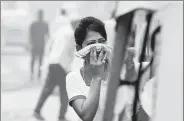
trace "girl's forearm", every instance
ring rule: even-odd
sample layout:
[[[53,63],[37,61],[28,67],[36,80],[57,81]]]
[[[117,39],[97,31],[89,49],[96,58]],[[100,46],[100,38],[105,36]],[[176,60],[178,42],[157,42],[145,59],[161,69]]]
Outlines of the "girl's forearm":
[[[84,103],[82,107],[83,116],[83,120],[86,121],[92,121],[96,114],[98,108],[100,96],[101,80],[100,78],[94,78],[91,83],[90,88],[90,92],[89,90],[88,96]]]

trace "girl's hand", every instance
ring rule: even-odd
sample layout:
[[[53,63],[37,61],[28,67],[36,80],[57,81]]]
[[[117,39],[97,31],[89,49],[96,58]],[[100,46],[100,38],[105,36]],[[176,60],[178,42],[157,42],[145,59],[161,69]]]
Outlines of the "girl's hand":
[[[99,54],[97,54],[97,50],[96,47],[95,47],[91,49],[90,54],[90,62],[89,67],[90,65],[90,71],[92,74],[92,78],[98,78],[102,79],[104,76],[106,71],[105,70],[105,61],[107,58],[107,52],[102,49]]]

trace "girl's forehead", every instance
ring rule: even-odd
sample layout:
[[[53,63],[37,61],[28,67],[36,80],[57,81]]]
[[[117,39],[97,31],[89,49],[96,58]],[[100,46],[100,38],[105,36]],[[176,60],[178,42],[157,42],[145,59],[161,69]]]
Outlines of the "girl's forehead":
[[[85,41],[92,40],[96,40],[100,38],[104,38],[100,35],[100,33],[93,31],[88,31],[86,36]]]

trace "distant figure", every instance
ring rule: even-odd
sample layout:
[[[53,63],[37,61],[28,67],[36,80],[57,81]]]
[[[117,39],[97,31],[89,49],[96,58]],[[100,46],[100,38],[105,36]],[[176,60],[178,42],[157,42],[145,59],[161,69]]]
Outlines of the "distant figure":
[[[48,67],[48,73],[46,78],[45,85],[43,89],[40,97],[36,106],[34,113],[34,117],[40,120],[44,120],[44,118],[41,114],[41,109],[43,106],[46,100],[52,92],[56,86],[59,86],[60,97],[60,101],[61,105],[59,114],[58,121],[65,121],[65,114],[67,110],[68,104],[68,97],[66,89],[66,83],[65,78],[67,74],[67,73],[71,71],[71,67],[74,56],[75,47],[74,38],[74,32],[73,27],[74,29],[74,23],[70,21],[70,19],[66,16],[61,16],[60,23],[60,27],[52,36],[49,40],[47,44],[46,53],[47,57],[45,62],[43,66],[43,70],[47,69]]]
[[[53,20],[49,26],[50,26],[50,29],[51,35],[54,35],[56,31],[60,28],[63,23],[63,19],[66,19],[64,17],[68,16],[67,15],[66,10],[65,9],[61,9],[59,12],[59,16],[58,14],[54,20]]]
[[[45,43],[46,40],[49,36],[49,30],[47,22],[46,23],[43,19],[44,15],[44,12],[41,10],[39,10],[38,13],[37,18],[38,16],[37,20],[32,23],[30,27],[30,33],[29,37],[30,35],[29,41],[30,39],[31,53],[31,78],[29,79],[33,80],[34,72],[35,61],[38,59],[39,61],[38,74],[37,78],[40,78],[41,74],[40,68],[42,64],[43,55],[44,51]]]

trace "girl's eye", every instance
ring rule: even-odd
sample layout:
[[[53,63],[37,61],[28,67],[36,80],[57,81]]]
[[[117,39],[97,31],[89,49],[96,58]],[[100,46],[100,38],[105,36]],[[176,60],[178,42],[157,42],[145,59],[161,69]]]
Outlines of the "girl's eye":
[[[88,42],[87,45],[95,44],[95,41],[90,41],[92,42]]]
[[[99,39],[99,41],[97,42],[101,43],[105,43],[107,41],[104,39]]]

